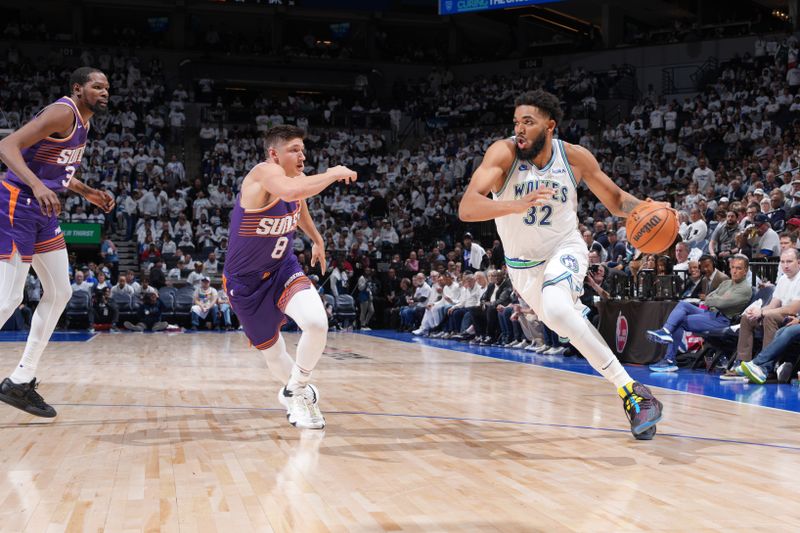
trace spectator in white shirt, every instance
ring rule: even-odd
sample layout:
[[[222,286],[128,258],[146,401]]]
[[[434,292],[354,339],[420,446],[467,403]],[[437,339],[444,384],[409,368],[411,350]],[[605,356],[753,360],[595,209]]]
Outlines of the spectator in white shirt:
[[[187,279],[188,283],[197,287],[199,286],[202,279],[205,275],[203,271],[204,264],[198,261],[194,263],[194,270],[188,275]]]
[[[84,291],[91,296],[94,285],[85,280],[84,275],[82,271],[79,270],[75,272],[73,285],[71,285],[73,293],[80,291]]]
[[[126,276],[119,276],[118,280],[118,284],[112,287],[111,292],[112,297],[116,294],[125,294],[133,297],[135,293],[134,289],[127,284]]]
[[[203,270],[206,274],[211,275],[216,275],[219,270],[219,263],[216,256],[215,252],[210,252],[207,259],[203,265]]]
[[[692,176],[692,181],[698,184],[698,190],[705,191],[709,185],[714,186],[715,174],[707,165],[707,160],[702,156],[698,161],[698,168],[695,169]]]

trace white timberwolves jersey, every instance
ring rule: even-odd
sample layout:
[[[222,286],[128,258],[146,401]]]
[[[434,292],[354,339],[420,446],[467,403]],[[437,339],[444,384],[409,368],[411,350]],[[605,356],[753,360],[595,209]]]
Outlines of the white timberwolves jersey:
[[[527,213],[515,213],[496,218],[496,225],[503,245],[508,266],[512,268],[529,268],[537,265],[553,256],[560,245],[583,241],[578,231],[577,208],[577,183],[568,162],[562,140],[552,139],[552,158],[544,168],[538,169],[531,161],[521,160],[517,157],[509,171],[503,186],[498,192],[493,194],[495,200],[517,200],[539,188],[548,187],[556,190],[554,197],[541,206],[530,208]]]

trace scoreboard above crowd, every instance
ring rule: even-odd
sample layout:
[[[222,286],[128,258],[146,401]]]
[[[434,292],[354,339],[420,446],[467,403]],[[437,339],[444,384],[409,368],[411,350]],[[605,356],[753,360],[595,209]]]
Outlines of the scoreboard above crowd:
[[[439,0],[439,15],[449,15],[489,10],[504,9],[533,5],[560,2],[565,0]]]

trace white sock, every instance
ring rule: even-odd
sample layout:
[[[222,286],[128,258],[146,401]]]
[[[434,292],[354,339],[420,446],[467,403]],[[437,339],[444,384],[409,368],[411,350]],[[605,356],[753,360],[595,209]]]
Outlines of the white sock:
[[[28,338],[23,355],[17,367],[9,378],[15,383],[26,383],[31,381],[35,376],[39,360],[52,335],[54,329],[72,294],[68,273],[68,257],[66,249],[33,255],[33,266],[42,284],[43,294],[42,298],[34,313]]]

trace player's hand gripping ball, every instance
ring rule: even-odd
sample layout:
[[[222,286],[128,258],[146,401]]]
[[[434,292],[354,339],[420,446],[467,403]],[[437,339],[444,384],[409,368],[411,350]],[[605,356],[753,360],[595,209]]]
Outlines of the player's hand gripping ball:
[[[669,248],[676,239],[679,228],[678,219],[675,210],[666,203],[645,201],[639,204],[631,213],[626,222],[627,239],[634,247],[645,253],[659,253]]]

